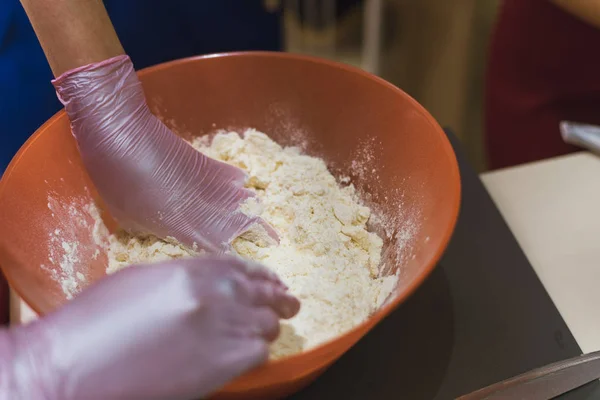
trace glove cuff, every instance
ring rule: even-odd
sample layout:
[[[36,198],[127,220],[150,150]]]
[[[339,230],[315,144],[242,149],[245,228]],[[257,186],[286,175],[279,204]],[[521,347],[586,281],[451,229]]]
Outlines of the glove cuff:
[[[123,126],[143,123],[147,110],[143,89],[129,57],[124,54],[101,62],[87,65],[68,71],[52,81],[59,99],[64,106],[71,122],[72,132],[78,142],[82,153],[111,136],[119,133]]]
[[[103,61],[82,66],[68,71],[51,81],[56,91],[59,100],[65,106],[70,117],[74,114],[89,111],[99,104],[101,105],[111,101],[111,95],[117,95],[125,86],[138,86],[139,82],[130,58],[126,55],[120,55]]]

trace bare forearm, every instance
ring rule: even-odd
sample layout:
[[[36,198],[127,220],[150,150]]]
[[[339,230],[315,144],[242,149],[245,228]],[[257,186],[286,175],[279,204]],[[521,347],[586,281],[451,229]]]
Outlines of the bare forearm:
[[[71,69],[110,58],[124,53],[123,49],[101,0],[20,0],[31,22],[53,72],[57,76]]]
[[[598,28],[600,28],[600,0],[551,0],[554,4],[573,15]]]

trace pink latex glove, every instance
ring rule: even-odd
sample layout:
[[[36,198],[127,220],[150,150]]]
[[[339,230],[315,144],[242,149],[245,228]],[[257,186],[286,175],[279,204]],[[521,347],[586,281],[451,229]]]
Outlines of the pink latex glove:
[[[146,103],[142,87],[129,58],[125,55],[69,71],[53,81],[60,101],[64,104],[84,163],[91,178],[112,214],[122,227],[134,233],[151,233],[163,238],[171,236],[190,246],[195,245],[209,251],[225,251],[232,240],[257,223],[262,224],[273,238],[277,239],[276,233],[259,218],[246,216],[239,210],[240,204],[255,194],[244,188],[246,176],[242,170],[202,155],[173,133],[151,113]]]
[[[87,289],[58,311],[32,324],[0,332],[0,399],[94,400],[141,399],[194,399],[208,395],[242,373],[265,362],[268,356],[268,343],[278,335],[280,318],[290,318],[298,312],[299,304],[275,275],[263,268],[237,259],[214,256],[210,258],[181,260],[147,266],[134,266],[106,278]]]

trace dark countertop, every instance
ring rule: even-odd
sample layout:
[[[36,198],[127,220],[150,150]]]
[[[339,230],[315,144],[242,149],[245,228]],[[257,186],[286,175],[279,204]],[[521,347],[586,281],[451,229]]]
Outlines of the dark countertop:
[[[418,291],[361,341],[311,386],[291,398],[298,399],[343,398],[350,399],[399,399],[446,400],[549,363],[581,354],[580,349],[475,172],[467,162],[455,136],[449,134],[459,159],[463,184],[463,200],[461,212],[454,236],[439,266]],[[600,384],[594,382],[562,397],[573,400],[600,399]]]

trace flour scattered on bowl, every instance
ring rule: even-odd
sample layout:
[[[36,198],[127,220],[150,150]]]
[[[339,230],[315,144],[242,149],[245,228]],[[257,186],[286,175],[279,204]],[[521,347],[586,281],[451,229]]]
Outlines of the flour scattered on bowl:
[[[40,267],[48,271],[52,277],[60,286],[67,299],[72,299],[82,288],[86,281],[85,273],[88,267],[82,260],[96,259],[107,246],[108,231],[102,221],[99,211],[94,203],[84,198],[79,198],[67,203],[56,200],[57,196],[50,193],[48,197],[47,207],[51,212],[55,222],[54,229],[50,231],[47,242],[48,254],[48,261]]]
[[[280,245],[268,246],[261,236],[253,232],[240,236],[233,243],[233,248],[240,256],[261,262],[277,273],[302,303],[302,309],[296,317],[283,323],[281,336],[271,348],[271,357],[277,358],[303,351],[343,334],[367,319],[388,297],[397,283],[397,276],[380,277],[382,242],[378,235],[367,230],[367,224],[371,215],[370,209],[362,205],[352,184],[348,182],[342,188],[328,170],[323,160],[305,155],[296,147],[282,147],[264,134],[254,130],[247,130],[242,137],[236,132],[218,133],[211,142],[203,137],[192,143],[195,148],[209,156],[242,168],[249,176],[247,186],[256,192],[259,202],[251,201],[244,205],[244,212],[258,214],[275,228],[280,236]],[[107,272],[111,273],[134,263],[151,262],[194,255],[194,251],[186,248],[173,241],[165,241],[152,237],[141,238],[121,234],[111,237]]]

